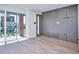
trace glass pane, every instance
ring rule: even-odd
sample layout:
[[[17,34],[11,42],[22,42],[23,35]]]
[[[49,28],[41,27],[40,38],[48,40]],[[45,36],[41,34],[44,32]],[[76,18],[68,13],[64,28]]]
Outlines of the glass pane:
[[[4,19],[5,21],[4,17],[5,13],[4,11],[0,11],[0,45],[4,44],[4,35],[5,37],[4,32]]]
[[[7,12],[6,19],[6,37],[7,35],[6,41],[10,42],[18,39],[16,39],[17,28],[17,24],[16,19],[17,21],[17,17],[16,13],[11,12]]]
[[[27,37],[26,36],[26,26],[25,19],[25,15],[21,14],[17,15],[19,16],[18,23],[18,32],[17,37],[18,35],[19,40],[25,40],[23,38]]]

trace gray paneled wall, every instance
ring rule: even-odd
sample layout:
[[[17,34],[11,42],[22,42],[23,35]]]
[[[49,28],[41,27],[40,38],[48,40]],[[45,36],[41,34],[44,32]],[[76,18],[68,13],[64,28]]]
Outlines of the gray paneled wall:
[[[40,33],[51,37],[59,38],[59,39],[71,42],[75,42],[76,44],[78,36],[78,33],[77,28],[78,30],[77,25],[77,7],[78,6],[74,5],[72,6],[71,6],[59,9],[51,11],[52,12],[47,12],[43,14],[43,18],[44,19],[40,20],[42,25],[40,25],[42,29],[40,31],[42,32]]]

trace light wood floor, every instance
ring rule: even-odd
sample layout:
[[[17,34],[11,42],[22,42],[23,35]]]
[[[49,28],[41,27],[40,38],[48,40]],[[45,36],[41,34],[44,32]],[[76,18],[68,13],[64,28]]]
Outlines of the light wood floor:
[[[60,40],[54,39],[56,38],[51,38],[44,36],[40,36],[36,38],[31,38],[31,39],[19,42],[10,44],[4,46],[0,46],[0,53],[3,54],[68,54],[66,53],[70,54],[73,53],[73,54],[77,53],[78,55],[79,51],[79,44],[72,43]]]

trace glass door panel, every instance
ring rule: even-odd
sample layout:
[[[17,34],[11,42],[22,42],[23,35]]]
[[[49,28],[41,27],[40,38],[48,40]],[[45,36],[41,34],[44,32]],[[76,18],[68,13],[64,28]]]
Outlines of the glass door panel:
[[[0,45],[6,44],[5,43],[4,37],[5,39],[4,30],[4,24],[5,26],[4,21],[5,19],[4,18],[5,12],[4,11],[0,11]]]
[[[17,40],[16,35],[17,37],[16,33],[17,35],[17,17],[16,13],[10,12],[5,13],[7,14],[6,17],[6,41],[9,42],[16,40]]]
[[[19,20],[18,18],[18,24],[17,22],[18,26],[18,31],[17,36],[19,40],[25,40],[26,34],[26,26],[25,19],[25,15],[21,14],[19,14],[18,16]]]

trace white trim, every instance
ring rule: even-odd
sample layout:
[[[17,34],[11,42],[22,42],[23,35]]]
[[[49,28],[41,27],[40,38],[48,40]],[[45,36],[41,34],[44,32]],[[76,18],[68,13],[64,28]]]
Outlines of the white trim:
[[[4,39],[6,45],[6,9],[5,11],[4,22]]]

